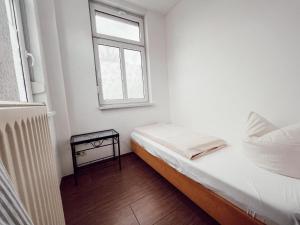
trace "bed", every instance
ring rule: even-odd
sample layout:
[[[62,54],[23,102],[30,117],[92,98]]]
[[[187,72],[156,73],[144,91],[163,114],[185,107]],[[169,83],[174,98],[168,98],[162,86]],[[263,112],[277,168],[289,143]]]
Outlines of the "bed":
[[[259,168],[254,165],[240,154],[238,150],[239,146],[229,146],[205,156],[192,160],[188,159],[136,132],[132,132],[131,139],[132,150],[141,158],[177,188],[220,223],[229,225],[272,224],[295,225],[300,224],[300,180],[272,173]]]

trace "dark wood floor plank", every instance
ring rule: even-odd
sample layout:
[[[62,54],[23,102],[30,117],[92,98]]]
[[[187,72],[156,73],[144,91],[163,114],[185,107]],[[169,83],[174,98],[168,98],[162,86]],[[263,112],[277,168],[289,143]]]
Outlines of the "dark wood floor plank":
[[[194,213],[189,211],[189,210],[184,207],[179,207],[166,216],[161,219],[154,224],[157,225],[174,225],[172,224],[181,225],[190,225],[191,223],[196,224],[201,224],[201,218],[197,217]]]
[[[97,224],[119,225],[139,225],[139,224],[130,207],[128,206],[121,209],[115,210],[112,212],[104,213],[100,215],[102,216],[98,216],[97,221],[96,219]]]
[[[174,195],[175,190],[171,190],[167,191],[161,188],[160,188],[139,200],[130,205],[131,206],[138,220],[141,225],[149,225],[153,224],[160,219],[167,215],[181,205],[181,201],[178,201],[178,197],[175,193]]]
[[[183,201],[181,205],[169,214],[161,219],[157,222],[156,221],[155,225],[174,225],[172,224],[181,225],[217,225],[218,223],[210,218],[207,214],[200,209],[191,202],[185,201]]]
[[[181,193],[134,154],[130,154],[122,158],[122,171],[119,170],[117,161],[110,161],[93,165],[80,170],[79,179],[79,185],[75,186],[72,176],[63,179],[61,187],[62,198],[66,221],[66,225],[145,225],[152,224],[161,225],[174,224],[178,225],[193,224],[213,225],[217,224],[216,222]]]

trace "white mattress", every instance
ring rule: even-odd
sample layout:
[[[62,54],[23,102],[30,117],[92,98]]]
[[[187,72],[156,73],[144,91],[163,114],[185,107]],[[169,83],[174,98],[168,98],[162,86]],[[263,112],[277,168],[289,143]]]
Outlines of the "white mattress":
[[[239,147],[229,146],[223,149],[198,159],[190,160],[147,138],[137,133],[133,132],[131,137],[135,141],[151,154],[161,159],[180,172],[200,183],[231,202],[249,214],[267,224],[294,225],[300,225],[300,180],[272,173],[257,167],[237,152]]]

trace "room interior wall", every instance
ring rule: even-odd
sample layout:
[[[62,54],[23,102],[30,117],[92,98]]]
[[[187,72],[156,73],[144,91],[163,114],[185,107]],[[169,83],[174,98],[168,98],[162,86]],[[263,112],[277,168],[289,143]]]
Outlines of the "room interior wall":
[[[71,163],[71,156],[69,142],[70,134],[71,136],[67,106],[61,57],[60,50],[60,45],[58,37],[58,32],[56,22],[56,15],[54,1],[52,0],[26,0],[26,5],[32,7],[26,11],[32,14],[37,14],[35,18],[31,19],[29,26],[30,26],[30,32],[34,34],[32,38],[34,42],[32,47],[35,51],[40,50],[40,52],[33,52],[36,58],[34,80],[43,83],[46,89],[46,92],[34,96],[35,101],[41,101],[46,102],[49,112],[53,112],[51,117],[49,117],[49,122],[53,145],[55,152],[57,162],[58,176],[60,177],[64,176],[65,164],[61,162]],[[37,30],[34,32],[32,31],[33,21],[37,24]],[[37,71],[37,67],[42,67],[41,72]],[[36,44],[40,41],[40,46]]]
[[[60,46],[65,90],[71,134],[76,134],[114,128],[120,133],[121,141],[121,154],[131,151],[129,146],[130,134],[134,127],[156,122],[169,121],[169,98],[165,48],[165,39],[164,18],[162,15],[152,12],[147,11],[145,16],[146,40],[147,43],[146,48],[148,60],[148,70],[150,78],[153,106],[144,107],[128,108],[108,110],[99,110],[96,81],[94,58],[91,31],[89,9],[89,5],[87,0],[55,0],[56,16]],[[72,173],[72,166],[69,152],[64,152],[65,156],[61,156],[62,162],[63,176]],[[64,123],[56,129],[65,129]],[[54,91],[56,87],[52,87]]]
[[[279,0],[252,1],[240,0],[219,1],[215,0],[184,0],[177,4],[166,16],[166,37],[168,70],[170,93],[170,112],[172,121],[198,130],[223,137],[230,142],[239,141],[244,134],[244,125],[250,110],[260,113],[279,126],[300,122],[300,106],[299,102],[300,90],[299,86],[300,82],[300,42],[300,2],[296,0],[285,1]]]

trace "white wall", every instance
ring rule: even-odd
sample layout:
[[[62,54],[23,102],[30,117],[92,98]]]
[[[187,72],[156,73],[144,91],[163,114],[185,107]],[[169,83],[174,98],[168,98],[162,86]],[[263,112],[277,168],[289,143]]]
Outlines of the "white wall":
[[[58,31],[60,42],[64,79],[67,101],[71,130],[71,134],[94,131],[113,128],[120,132],[121,138],[121,153],[125,153],[130,151],[129,144],[129,137],[130,133],[134,127],[149,123],[169,120],[167,68],[166,67],[164,18],[161,15],[150,12],[146,12],[146,22],[145,26],[149,35],[147,39],[147,53],[149,57],[149,61],[148,68],[150,73],[151,85],[153,96],[154,106],[137,108],[119,109],[103,111],[98,109],[98,99],[97,95],[95,70],[91,32],[88,0],[56,0],[55,3],[56,10]],[[63,174],[66,175],[72,173],[71,157],[67,156],[62,158]],[[59,129],[65,129],[62,124]]]
[[[242,135],[243,125],[249,112],[253,110],[258,112],[280,125],[296,122],[300,120],[300,105],[299,101],[300,91],[300,43],[300,2],[296,0],[285,1],[281,0],[230,0],[226,1],[212,0],[183,0],[166,16],[168,69],[170,92],[171,121],[227,138],[229,140],[234,140]]]
[[[55,116],[49,119],[49,123],[51,131],[53,144],[54,145],[58,168],[58,174],[60,178],[63,174],[64,164],[61,163],[66,159],[70,161],[70,155],[69,139],[71,134],[70,129],[64,85],[64,80],[61,61],[60,48],[57,29],[55,8],[53,0],[41,0],[35,1],[27,0],[26,3],[28,7],[32,1],[35,3],[33,7],[35,7],[37,14],[34,19],[38,26],[38,31],[34,32],[32,30],[33,21],[29,20],[30,32],[34,34],[32,40],[32,50],[36,51],[40,48],[41,53],[33,52],[36,57],[35,73],[34,80],[43,83],[46,88],[46,94],[35,95],[35,101],[46,101],[48,106],[48,111],[55,111]],[[40,72],[37,67],[43,67]],[[40,42],[41,47],[36,43]],[[32,10],[32,14],[34,14],[35,10]],[[30,13],[29,8],[26,12]],[[27,15],[31,17],[33,15]]]

